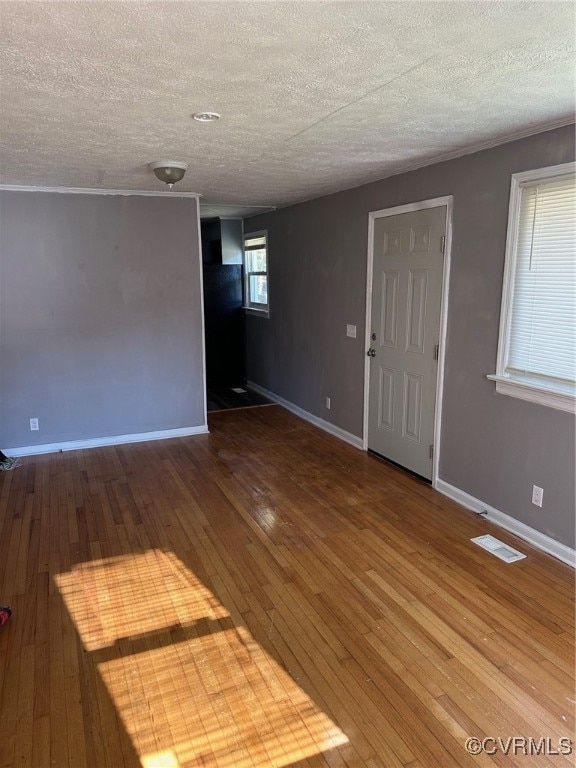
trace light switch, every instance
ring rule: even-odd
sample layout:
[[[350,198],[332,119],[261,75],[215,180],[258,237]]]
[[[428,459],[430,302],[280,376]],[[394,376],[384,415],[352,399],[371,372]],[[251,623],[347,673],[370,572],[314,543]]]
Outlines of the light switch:
[[[356,325],[352,325],[348,324],[347,327],[347,336],[352,338],[356,338]]]

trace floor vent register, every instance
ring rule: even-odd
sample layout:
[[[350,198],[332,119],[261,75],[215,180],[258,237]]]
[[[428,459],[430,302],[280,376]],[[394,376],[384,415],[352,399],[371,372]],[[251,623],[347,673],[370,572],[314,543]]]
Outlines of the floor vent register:
[[[514,549],[491,535],[485,535],[473,538],[472,537],[471,541],[494,555],[505,562],[510,563],[526,558],[526,555]]]

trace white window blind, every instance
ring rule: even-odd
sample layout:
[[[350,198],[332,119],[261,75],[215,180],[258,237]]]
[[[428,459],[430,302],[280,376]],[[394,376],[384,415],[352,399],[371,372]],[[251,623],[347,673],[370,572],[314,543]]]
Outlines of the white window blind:
[[[514,269],[512,277],[511,312],[505,372],[507,376],[548,381],[550,387],[563,388],[576,380],[576,186],[574,175],[521,186]]]

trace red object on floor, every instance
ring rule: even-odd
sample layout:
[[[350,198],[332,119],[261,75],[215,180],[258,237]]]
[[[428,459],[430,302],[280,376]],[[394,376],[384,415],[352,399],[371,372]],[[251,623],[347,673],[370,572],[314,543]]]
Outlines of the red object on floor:
[[[11,609],[7,606],[0,606],[0,626],[2,626],[8,622],[12,613]]]

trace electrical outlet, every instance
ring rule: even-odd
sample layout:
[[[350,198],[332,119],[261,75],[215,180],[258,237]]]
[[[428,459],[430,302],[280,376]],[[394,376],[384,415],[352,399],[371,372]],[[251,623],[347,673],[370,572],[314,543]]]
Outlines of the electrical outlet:
[[[30,430],[33,431],[38,431],[39,429],[39,422],[38,418],[30,418]]]
[[[330,410],[331,408],[331,399],[330,397],[326,397],[326,409]]]
[[[347,336],[351,338],[356,338],[356,325],[352,325],[348,324],[347,327]]]
[[[543,502],[543,488],[533,485],[532,498],[532,504],[542,508]]]

